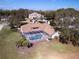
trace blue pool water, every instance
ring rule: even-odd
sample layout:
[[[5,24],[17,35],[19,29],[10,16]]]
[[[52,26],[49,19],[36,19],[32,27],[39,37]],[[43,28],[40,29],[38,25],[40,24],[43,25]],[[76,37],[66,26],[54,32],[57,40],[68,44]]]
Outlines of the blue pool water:
[[[24,36],[30,40],[39,40],[43,39],[44,35],[48,35],[47,36],[49,35],[45,32],[40,30],[39,31],[35,31],[29,32],[24,33]]]
[[[43,38],[42,37],[42,35],[41,34],[38,34],[34,35],[28,38],[31,40],[35,40]]]

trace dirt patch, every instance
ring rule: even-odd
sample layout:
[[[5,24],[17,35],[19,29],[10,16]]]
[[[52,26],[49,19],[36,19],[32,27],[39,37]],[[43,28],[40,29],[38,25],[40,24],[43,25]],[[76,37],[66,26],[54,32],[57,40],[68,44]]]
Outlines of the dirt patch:
[[[29,48],[25,47],[24,49],[21,48],[17,51],[19,52],[23,52],[18,54],[22,55],[24,57],[25,55],[25,59],[79,59],[79,52],[78,54],[79,50],[78,52],[66,52],[68,53],[64,52],[62,53],[50,48],[51,46],[51,42],[38,42],[40,43],[36,43],[33,47]],[[55,44],[54,42],[53,44]]]

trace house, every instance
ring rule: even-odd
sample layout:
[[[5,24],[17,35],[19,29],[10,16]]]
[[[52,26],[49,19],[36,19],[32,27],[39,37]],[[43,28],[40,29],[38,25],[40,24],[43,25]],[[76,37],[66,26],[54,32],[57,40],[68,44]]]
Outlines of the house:
[[[46,40],[48,41],[50,37],[51,38],[54,39],[55,36],[59,36],[59,33],[54,31],[56,30],[55,29],[49,25],[45,23],[41,24],[42,23],[29,23],[25,25],[23,25],[21,26],[20,31],[22,35],[23,36],[30,42],[32,43]]]

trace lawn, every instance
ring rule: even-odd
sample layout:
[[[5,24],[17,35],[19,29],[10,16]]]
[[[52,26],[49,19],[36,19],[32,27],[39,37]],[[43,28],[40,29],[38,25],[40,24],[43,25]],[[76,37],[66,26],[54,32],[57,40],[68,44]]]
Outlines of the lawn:
[[[52,43],[50,49],[51,49],[57,52],[62,53],[72,53],[79,52],[79,47],[74,47],[73,45],[69,44],[64,44],[57,42],[53,44]]]
[[[57,55],[59,59],[59,55],[61,59],[62,59],[61,56],[69,56],[69,52],[71,55],[72,56],[73,56],[71,59],[73,58],[76,52],[78,53],[79,51],[79,47],[73,47],[72,45],[68,45],[62,44],[58,42],[55,43],[55,41],[47,42],[37,43],[37,45],[35,45],[31,48],[19,49],[19,51],[16,47],[16,41],[20,39],[21,39],[21,37],[19,33],[17,32],[12,31],[8,29],[2,29],[4,30],[0,31],[0,59],[52,59],[52,58],[56,59],[56,57]],[[24,54],[21,53],[25,52],[24,53]],[[62,55],[65,54],[67,55]]]
[[[20,40],[20,36],[19,33],[11,31],[12,30],[6,29],[2,29],[4,30],[0,31],[0,59],[20,59],[17,52],[16,47],[16,42],[19,38]]]

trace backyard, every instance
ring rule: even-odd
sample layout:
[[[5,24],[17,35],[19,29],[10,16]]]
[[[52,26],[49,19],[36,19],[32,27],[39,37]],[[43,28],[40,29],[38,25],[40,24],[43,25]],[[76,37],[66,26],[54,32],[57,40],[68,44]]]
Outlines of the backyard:
[[[9,29],[2,29],[4,30],[0,31],[0,59],[78,59],[79,57],[79,47],[75,47],[69,44],[69,45],[59,43],[57,40],[53,40],[48,42],[42,41],[44,42],[35,43],[35,45],[33,47],[29,48],[26,47],[22,48],[21,47],[19,48],[16,47],[16,40],[17,42],[20,38],[21,40],[21,37],[19,33],[17,32],[15,32]]]

